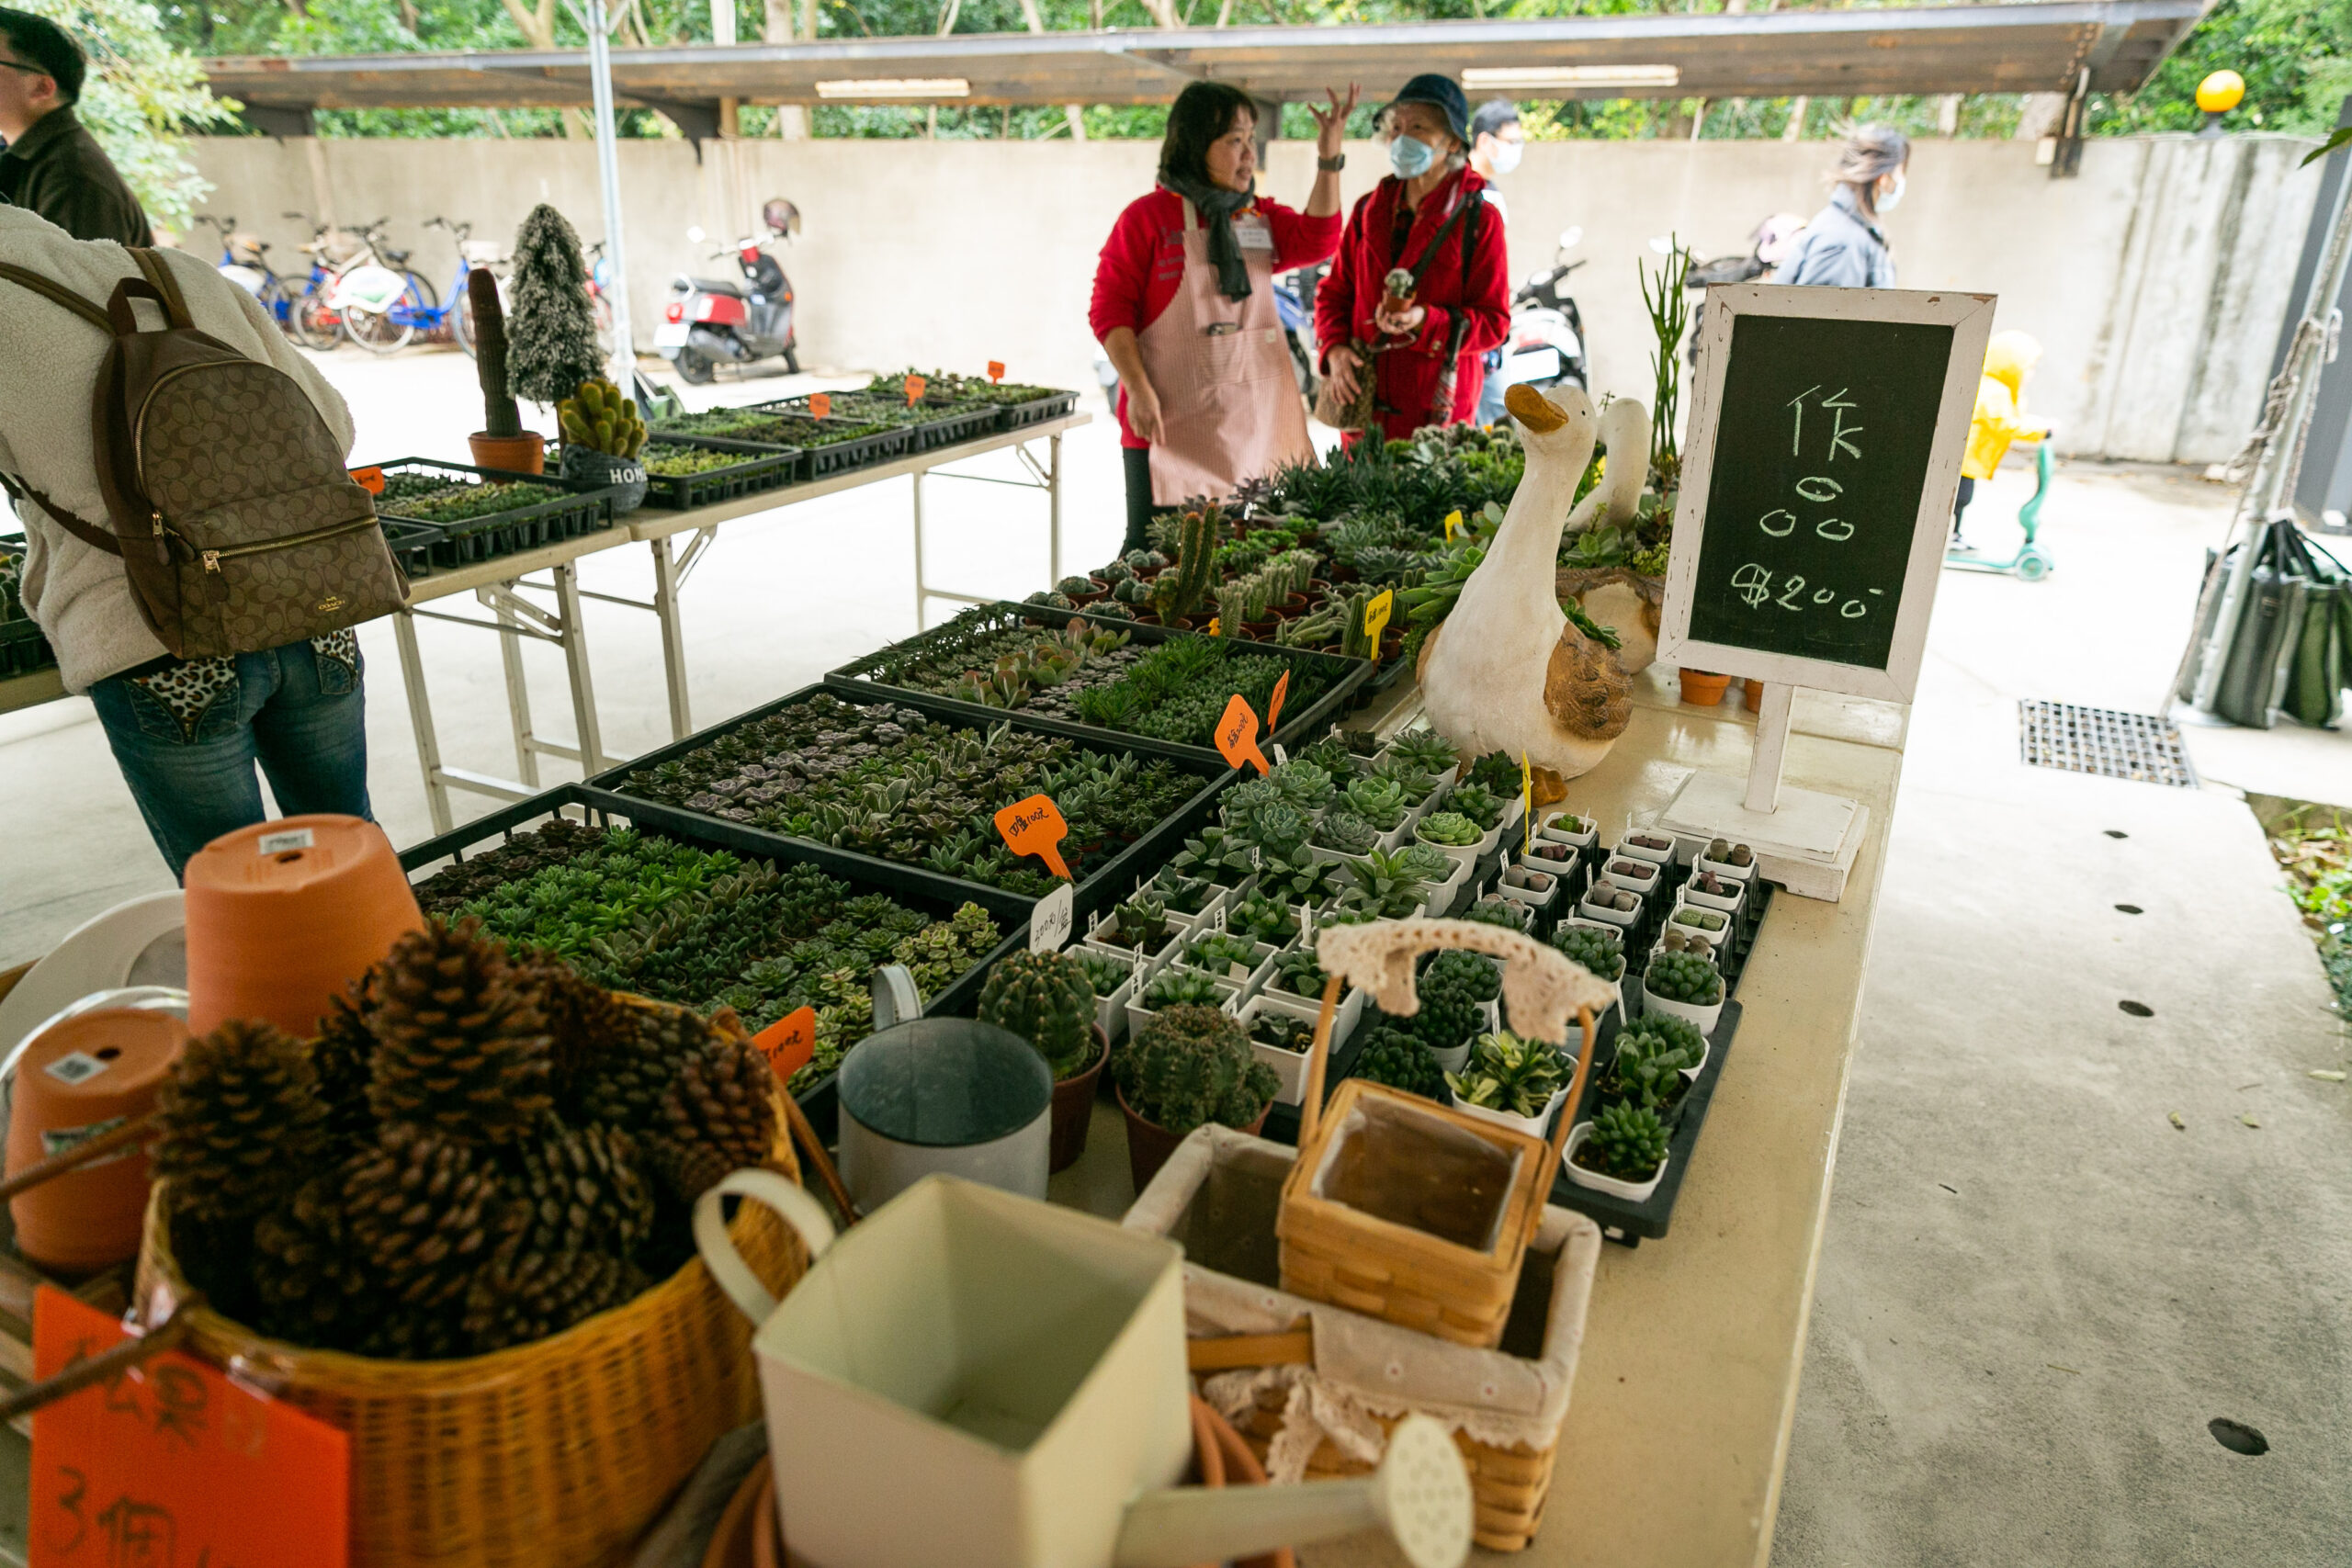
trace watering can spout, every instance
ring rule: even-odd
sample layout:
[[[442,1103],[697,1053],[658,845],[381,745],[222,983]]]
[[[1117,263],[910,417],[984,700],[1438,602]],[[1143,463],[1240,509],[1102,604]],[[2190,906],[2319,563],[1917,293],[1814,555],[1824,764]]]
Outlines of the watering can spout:
[[[1373,1475],[1356,1479],[1246,1488],[1182,1487],[1147,1493],[1128,1507],[1116,1544],[1112,1568],[1172,1568],[1256,1554],[1382,1527],[1391,1531],[1413,1568],[1461,1568],[1471,1544],[1473,1505],[1471,1486],[1458,1450],[1442,1425],[1426,1416],[1408,1416],[1392,1433],[1382,1464]]]

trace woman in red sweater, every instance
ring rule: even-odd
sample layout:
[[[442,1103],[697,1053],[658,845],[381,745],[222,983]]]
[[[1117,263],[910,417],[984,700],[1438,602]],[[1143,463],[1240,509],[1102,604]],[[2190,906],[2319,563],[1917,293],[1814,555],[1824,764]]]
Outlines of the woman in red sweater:
[[[1256,195],[1256,107],[1246,94],[1223,83],[1188,85],[1170,108],[1156,188],[1124,209],[1100,255],[1090,311],[1091,325],[1121,378],[1119,405],[1128,504],[1125,549],[1141,548],[1151,513],[1195,495],[1227,497],[1243,481],[1314,455],[1285,339],[1272,298],[1272,275],[1329,257],[1339,239],[1340,139],[1358,94],[1332,95],[1329,111],[1309,107],[1318,124],[1318,171],[1304,214]]]
[[[1393,173],[1358,202],[1348,222],[1334,267],[1320,288],[1316,303],[1317,338],[1333,389],[1341,398],[1355,398],[1366,373],[1374,378],[1373,420],[1386,438],[1404,438],[1421,426],[1468,422],[1476,410],[1483,379],[1483,356],[1509,337],[1509,289],[1502,217],[1479,197],[1486,183],[1467,164],[1467,100],[1458,85],[1438,73],[1424,73],[1410,80],[1380,117]],[[1386,280],[1397,269],[1419,275],[1400,307],[1386,299]]]

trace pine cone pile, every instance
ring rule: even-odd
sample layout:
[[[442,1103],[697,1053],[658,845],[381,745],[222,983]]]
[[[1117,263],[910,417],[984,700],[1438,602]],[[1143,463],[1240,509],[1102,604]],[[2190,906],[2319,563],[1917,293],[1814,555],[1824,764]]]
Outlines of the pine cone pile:
[[[688,1256],[691,1203],[729,1171],[764,1161],[775,1135],[775,1081],[728,1014],[717,1025],[679,1010],[629,1008],[543,953],[516,959],[469,920],[412,933],[329,1010],[315,1042],[300,1042],[267,1025],[232,1021],[190,1044],[162,1092],[155,1173],[171,1180],[173,1242],[181,1267],[223,1312],[292,1343],[386,1358],[440,1359],[481,1354],[541,1338],[628,1300]]]

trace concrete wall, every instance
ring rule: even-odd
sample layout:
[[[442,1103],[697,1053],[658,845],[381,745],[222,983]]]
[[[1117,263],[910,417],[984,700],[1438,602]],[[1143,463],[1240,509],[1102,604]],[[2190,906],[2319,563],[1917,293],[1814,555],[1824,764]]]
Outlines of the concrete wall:
[[[1958,141],[1918,143],[1903,207],[1887,222],[1905,287],[1990,290],[2002,296],[1998,324],[2033,332],[2048,351],[2031,397],[2070,452],[2159,461],[2211,462],[2230,455],[2254,417],[2316,186],[2316,172],[2294,166],[2311,143],[2296,138],[2158,138],[2093,141],[2075,180],[2052,181],[2025,141]],[[755,140],[728,142],[625,141],[620,150],[633,300],[641,342],[675,272],[725,269],[704,254],[752,226],[761,200],[782,193],[801,206],[807,231],[784,257],[800,301],[804,364],[873,368],[1005,361],[1015,377],[1089,386],[1095,355],[1084,312],[1096,251],[1120,207],[1149,186],[1156,143]],[[1648,241],[1673,231],[1704,257],[1739,252],[1767,214],[1817,210],[1831,150],[1820,142],[1539,142],[1506,183],[1514,276],[1549,265],[1561,229],[1584,228],[1575,289],[1588,325],[1597,390],[1648,396],[1650,337],[1634,263],[1656,264]],[[563,141],[243,140],[200,140],[197,161],[216,187],[208,209],[260,230],[286,258],[307,231],[277,214],[298,206],[354,221],[390,213],[394,239],[439,286],[455,267],[447,237],[420,226],[435,213],[474,222],[480,237],[508,236],[532,203],[553,201],[593,240],[602,231],[591,145]],[[1276,142],[1261,189],[1296,202],[1311,181],[1311,145]],[[1380,148],[1353,145],[1343,186],[1351,203],[1385,166]],[[691,226],[714,236],[699,248],[685,239]]]

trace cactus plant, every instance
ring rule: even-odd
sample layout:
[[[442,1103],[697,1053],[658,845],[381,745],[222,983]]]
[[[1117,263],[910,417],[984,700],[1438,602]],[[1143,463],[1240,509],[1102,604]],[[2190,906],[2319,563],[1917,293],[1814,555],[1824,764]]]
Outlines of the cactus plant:
[[[1624,1103],[1604,1106],[1594,1120],[1590,1132],[1577,1152],[1576,1162],[1606,1176],[1633,1182],[1645,1182],[1661,1167],[1668,1153],[1668,1133],[1657,1113],[1645,1107]]]
[[[1104,585],[1086,576],[1080,575],[1071,575],[1057,581],[1054,586],[1056,591],[1074,600],[1081,596],[1100,592]]]
[[[580,381],[572,398],[562,400],[557,407],[566,443],[625,459],[636,457],[646,440],[647,429],[633,400],[624,398],[617,387],[608,380],[592,378]]]
[[[1692,953],[1663,953],[1652,961],[1645,976],[1645,987],[1653,996],[1698,1007],[1714,1006],[1723,999],[1723,979],[1709,961]]]
[[[1482,1035],[1473,1043],[1471,1055],[1461,1074],[1446,1074],[1446,1081],[1458,1101],[1525,1118],[1541,1114],[1566,1080],[1561,1055],[1545,1042],[1522,1039],[1507,1030]]]
[[[1187,504],[1177,520],[1178,557],[1173,570],[1165,571],[1154,581],[1151,604],[1164,623],[1190,615],[1202,604],[1213,579],[1213,558],[1219,544],[1224,524],[1223,509],[1212,502],[1199,501]]]
[[[1094,1010],[1096,992],[1084,966],[1073,956],[1056,952],[1025,952],[1007,955],[990,973],[978,999],[976,1011],[980,1021],[1002,1026],[1028,1041],[1046,1059],[1057,1082],[1084,1072],[1095,1058]]]
[[[1592,927],[1563,924],[1553,932],[1552,944],[1566,956],[1602,980],[1615,981],[1623,976],[1625,964],[1621,940],[1612,933],[1602,931]]]
[[[1496,966],[1483,956],[1464,951],[1450,950],[1435,953],[1418,980],[1416,990],[1421,1007],[1408,1022],[1414,1032],[1433,1050],[1443,1051],[1456,1048],[1477,1032],[1483,1018],[1481,1005],[1499,996],[1500,977]]]
[[[517,403],[508,386],[508,347],[503,311],[496,276],[489,268],[476,268],[469,273],[468,283],[479,383],[485,405],[485,434],[498,438],[514,438],[523,434]]]
[[[1252,1056],[1247,1033],[1237,1019],[1209,1005],[1171,1005],[1148,1022],[1114,1061],[1113,1073],[1130,1112],[1172,1134],[1182,1134],[1210,1122],[1238,1128],[1249,1127],[1263,1114],[1281,1087],[1273,1071]]]
[[[1365,629],[1365,615],[1372,595],[1367,592],[1357,592],[1341,596],[1342,610],[1340,621],[1340,651],[1343,656],[1361,659],[1371,659],[1377,655],[1374,641]]]
[[[582,380],[598,374],[603,356],[597,345],[592,303],[586,289],[587,273],[575,231],[557,209],[543,202],[529,213],[516,234],[511,288],[513,309],[508,322],[508,386],[512,395],[543,404],[554,404]]]

